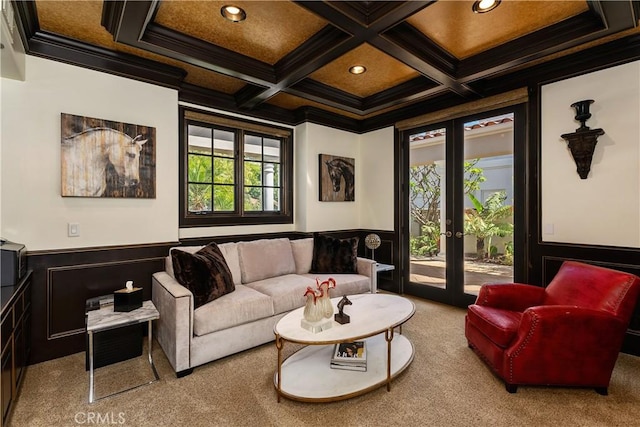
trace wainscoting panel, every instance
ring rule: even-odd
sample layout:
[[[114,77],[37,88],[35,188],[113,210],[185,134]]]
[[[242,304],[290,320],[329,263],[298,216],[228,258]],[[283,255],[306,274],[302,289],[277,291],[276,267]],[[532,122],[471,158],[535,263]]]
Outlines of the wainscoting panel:
[[[126,281],[130,280],[134,281],[134,287],[143,287],[143,300],[151,299],[150,275],[157,271],[161,271],[164,267],[164,258],[149,258],[151,259],[131,260],[73,266],[48,268],[47,295],[48,308],[47,319],[47,339],[50,340],[78,334],[84,335],[85,322],[84,309],[86,300],[91,297],[111,294],[116,290],[124,288]]]
[[[134,280],[134,286],[143,288],[143,300],[151,299],[151,274],[164,270],[164,259],[171,246],[179,245],[178,241],[158,244],[55,251],[37,251],[28,254],[28,268],[33,270],[32,299],[31,364],[79,352],[85,351],[85,302],[90,298],[110,294],[115,290],[123,288],[127,280]]]

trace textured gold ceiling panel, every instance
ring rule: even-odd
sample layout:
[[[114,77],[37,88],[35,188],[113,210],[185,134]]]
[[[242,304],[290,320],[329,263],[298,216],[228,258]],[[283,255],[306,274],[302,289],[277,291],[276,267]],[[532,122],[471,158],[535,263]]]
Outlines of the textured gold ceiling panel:
[[[357,96],[364,97],[374,94],[419,76],[418,72],[368,44],[363,44],[314,72],[308,77],[327,85],[332,86]],[[356,75],[351,74],[348,70],[352,65],[364,65],[367,70],[364,74]]]
[[[267,103],[273,105],[290,110],[294,110],[303,107],[315,107],[355,119],[361,119],[362,116],[316,102],[283,92],[281,92],[268,100]]]
[[[367,119],[395,110],[398,106],[391,107],[377,111],[376,112],[364,115],[355,114],[338,108],[333,107],[292,95],[287,93],[282,92],[267,101],[266,103],[290,110],[294,110],[303,107],[315,107],[321,109],[354,119],[358,120]],[[403,105],[409,105],[409,103]]]
[[[97,46],[134,55],[184,69],[187,73],[186,82],[229,94],[233,94],[244,86],[245,82],[176,60],[125,45],[114,41],[112,36],[101,24],[101,20],[103,1],[61,1],[37,0],[36,5],[41,29],[75,39]]]
[[[579,14],[588,10],[586,1],[523,1],[503,0],[497,8],[488,13],[478,14],[472,11],[473,1],[444,0],[433,4],[407,19],[409,23],[458,59],[464,59],[517,38]]]
[[[325,26],[326,22],[299,6],[288,1],[233,1],[232,4],[245,10],[247,15],[246,20],[236,23],[227,20],[220,15],[221,7],[231,3],[228,1],[164,1],[160,4],[154,22],[163,26],[259,60],[272,65],[296,48]]]

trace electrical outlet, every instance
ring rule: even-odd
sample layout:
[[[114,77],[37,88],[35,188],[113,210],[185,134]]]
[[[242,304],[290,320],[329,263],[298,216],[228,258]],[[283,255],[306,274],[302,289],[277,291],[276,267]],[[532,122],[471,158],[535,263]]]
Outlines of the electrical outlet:
[[[80,235],[80,225],[77,223],[68,223],[68,236],[71,237],[79,237]]]

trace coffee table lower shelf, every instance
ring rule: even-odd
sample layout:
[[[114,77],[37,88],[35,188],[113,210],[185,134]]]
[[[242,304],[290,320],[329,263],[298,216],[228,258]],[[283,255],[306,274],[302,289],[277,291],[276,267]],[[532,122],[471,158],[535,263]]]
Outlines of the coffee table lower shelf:
[[[366,339],[368,358],[366,372],[334,369],[329,366],[334,345],[311,345],[304,347],[285,360],[282,365],[281,395],[289,399],[308,402],[328,402],[348,399],[368,392],[387,384],[387,344],[384,333]],[[391,372],[390,379],[394,378],[406,369],[414,359],[414,346],[404,335],[395,334],[391,343]],[[277,371],[274,376],[274,385],[277,391],[278,377]]]

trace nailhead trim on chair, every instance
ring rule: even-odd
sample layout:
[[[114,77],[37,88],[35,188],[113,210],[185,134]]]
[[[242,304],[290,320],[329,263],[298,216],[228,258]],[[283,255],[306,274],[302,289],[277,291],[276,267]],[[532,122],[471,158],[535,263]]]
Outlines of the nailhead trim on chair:
[[[616,311],[619,309],[621,303],[624,299],[629,290],[634,279],[633,277],[630,277],[627,283],[624,284],[625,288],[624,292],[621,293],[619,297],[615,307]]]
[[[513,356],[509,358],[509,375],[510,383],[513,382],[513,363],[514,359],[518,357],[521,352],[528,344],[537,326],[539,321],[539,317],[534,313],[532,315],[533,317],[532,324],[528,333],[524,341],[516,351]]]

